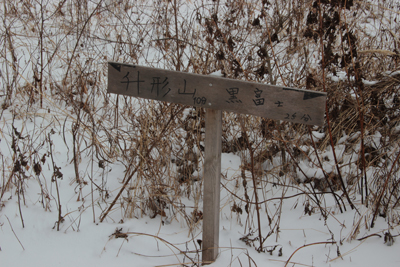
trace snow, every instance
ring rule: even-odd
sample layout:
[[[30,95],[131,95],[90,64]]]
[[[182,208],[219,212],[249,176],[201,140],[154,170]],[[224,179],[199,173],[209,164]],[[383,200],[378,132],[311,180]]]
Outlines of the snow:
[[[167,207],[163,216],[159,214],[152,218],[147,214],[134,212],[128,217],[129,209],[121,199],[103,222],[99,221],[100,216],[119,192],[126,174],[126,169],[123,163],[116,161],[107,163],[104,169],[95,165],[90,152],[83,153],[80,162],[80,176],[88,183],[81,188],[76,182],[72,154],[72,127],[76,118],[69,113],[71,108],[54,100],[45,99],[43,109],[30,108],[22,95],[7,109],[2,111],[0,118],[0,171],[2,175],[0,193],[4,194],[0,199],[0,266],[58,266],[62,267],[77,266],[197,266],[202,259],[198,240],[202,239],[202,220],[191,224],[189,216],[197,206],[202,211],[201,180],[180,186],[183,192],[188,186],[193,193],[190,197],[170,196],[175,202]],[[222,165],[219,257],[211,266],[338,266],[342,267],[369,266],[400,266],[400,241],[387,246],[384,240],[385,233],[390,231],[396,242],[400,233],[399,218],[395,213],[389,219],[378,216],[374,228],[370,228],[371,209],[361,202],[360,193],[349,196],[356,207],[353,211],[345,199],[342,204],[345,208],[342,213],[331,193],[314,192],[309,183],[299,184],[310,178],[324,179],[326,174],[336,174],[333,149],[347,183],[347,179],[360,174],[356,162],[360,156],[360,132],[350,133],[342,132],[334,148],[328,146],[322,151],[310,149],[310,136],[301,137],[302,144],[297,147],[305,154],[298,158],[293,172],[279,174],[274,170],[283,163],[280,151],[257,166],[257,173],[263,172],[263,176],[257,178],[257,189],[253,188],[251,171],[246,169],[247,193],[242,186],[242,165],[250,161],[250,150],[222,154]],[[14,165],[13,136],[14,128],[24,137],[18,143],[20,154],[29,155],[28,168],[24,169],[27,176],[23,181],[23,192],[16,189],[18,182],[15,177],[8,190],[2,191]],[[18,49],[19,64],[24,65],[20,77],[32,77],[33,52],[25,47],[36,46],[37,40],[21,36]],[[259,206],[262,238],[269,236],[263,244],[265,252],[257,252],[255,247],[259,247],[258,231],[257,215],[254,204],[247,215],[245,205],[246,193],[253,203],[256,191],[263,201]],[[140,64],[163,68],[163,53],[149,46],[136,61]],[[132,43],[141,44],[139,36],[123,30],[121,25],[116,25],[112,32],[103,32],[100,38],[113,40],[120,34],[122,39],[133,38]],[[382,133],[377,132],[365,133],[365,144],[375,149],[381,148],[390,140],[383,140]],[[46,49],[52,52],[58,49],[63,35],[60,25],[46,25],[54,32],[55,40],[46,40]],[[53,86],[61,79],[67,58],[56,58],[51,64]],[[129,62],[136,59],[116,57],[110,45],[106,40],[103,45],[94,45],[93,49],[101,49],[108,60]],[[388,174],[371,165],[367,170],[366,176],[384,181]],[[369,22],[363,22],[366,30],[371,32],[371,40],[375,38],[380,26],[377,20],[369,18]],[[64,178],[51,182],[54,167],[51,157],[47,154],[52,145],[54,164],[60,168]],[[105,132],[98,131],[98,142],[105,148],[118,145],[111,142]],[[150,13],[142,13],[142,8],[132,15],[132,21],[141,21],[145,25],[147,16],[154,15]],[[169,136],[162,141],[165,146],[179,147],[185,144],[184,138],[172,141]],[[336,82],[349,80],[345,71],[338,71],[336,75],[328,74],[330,80]],[[236,124],[228,127],[227,141],[232,141],[241,128]],[[315,143],[324,140],[327,134],[315,129],[312,134]],[[82,62],[97,53],[89,49],[82,48]],[[42,172],[38,177],[34,171],[34,161],[39,162],[43,157]],[[58,204],[61,205],[63,220],[57,232]],[[147,33],[149,38],[156,40],[161,36],[153,29]],[[139,108],[145,100],[130,99],[132,106]],[[177,166],[171,166],[168,179],[175,179]],[[100,13],[97,22],[115,23]],[[186,107],[180,120],[184,121],[193,111]],[[285,50],[285,42],[275,45],[277,54]],[[95,184],[108,189],[109,197],[97,190]],[[399,145],[394,144],[387,153],[390,159]],[[112,121],[108,124],[110,133],[117,134]],[[115,8],[114,1],[105,1],[110,10]],[[193,175],[202,178],[202,165]],[[388,165],[387,171],[395,163],[389,159],[383,163]],[[400,133],[400,128],[399,124],[392,128],[393,133]],[[375,85],[376,81],[363,80],[365,85]],[[177,129],[177,136],[187,134],[183,129]],[[257,140],[256,134],[250,133],[250,142]],[[118,149],[130,149],[122,141]],[[118,97],[109,95],[109,101],[114,103]],[[221,69],[209,75],[222,76]],[[387,73],[392,76],[399,75],[399,70]],[[354,143],[351,150],[346,149],[349,142]],[[96,107],[104,105],[99,97]],[[297,55],[291,55],[291,61],[296,62]],[[122,126],[129,133],[131,126]],[[92,28],[101,27],[93,21]],[[201,152],[195,147],[194,151],[198,156]],[[318,51],[310,52],[318,58]],[[233,202],[241,211],[233,209]],[[315,151],[322,162],[320,166]],[[90,139],[90,131],[84,134]],[[209,8],[202,5],[195,8]],[[103,119],[98,113],[96,119]],[[189,9],[184,9],[190,17]],[[76,44],[72,38],[69,43]],[[82,140],[82,146],[88,145]],[[338,191],[343,200],[342,192]],[[317,198],[321,207],[316,203]]]
[[[342,71],[339,71],[335,74],[337,75],[331,74],[330,73],[326,76],[329,78],[334,82],[345,81],[347,80],[347,76],[346,72]],[[354,80],[354,77],[352,77],[349,79]]]
[[[213,72],[210,74],[209,73],[210,76],[223,77],[222,71],[220,70]]]
[[[63,179],[58,181],[63,212],[64,222],[60,224],[60,231],[56,230],[57,213],[55,187],[53,182],[45,185],[54,199],[46,211],[42,206],[38,180],[33,176],[26,181],[25,204],[21,204],[22,219],[19,211],[18,198],[14,190],[7,191],[3,199],[0,217],[0,255],[2,266],[132,266],[175,266],[186,264],[191,267],[194,261],[198,261],[199,253],[193,253],[197,239],[201,239],[201,222],[191,231],[184,222],[185,218],[179,215],[174,217],[172,213],[167,213],[167,218],[158,215],[153,220],[147,216],[122,220],[122,215],[118,208],[104,222],[99,223],[101,201],[100,196],[93,201],[83,192],[84,199],[77,201],[78,193],[71,190],[77,184],[73,182],[74,172],[61,132],[61,128],[54,127],[55,132],[51,137],[53,141],[55,161],[62,167]],[[400,248],[400,244],[396,242],[391,246],[384,245],[383,232],[387,230],[387,224],[384,219],[379,217],[374,228],[366,229],[365,222],[361,222],[358,238],[376,233],[383,237],[374,236],[360,241],[349,239],[358,216],[347,206],[347,211],[341,214],[330,195],[324,197],[324,205],[329,215],[326,221],[317,209],[310,215],[305,215],[303,204],[309,201],[305,195],[301,195],[281,201],[279,196],[293,196],[301,193],[300,189],[284,189],[275,187],[271,184],[264,184],[268,202],[261,205],[261,219],[263,236],[272,231],[271,235],[263,245],[268,250],[276,249],[271,252],[257,253],[254,247],[249,247],[240,239],[246,236],[245,225],[254,225],[256,230],[255,213],[248,219],[243,205],[237,197],[244,199],[243,189],[238,190],[230,181],[232,177],[240,176],[240,156],[230,153],[223,153],[222,158],[223,184],[238,197],[221,188],[220,247],[220,254],[216,262],[209,266],[242,266],[254,261],[254,265],[283,266],[292,254],[290,266],[296,263],[308,266],[377,266],[383,263],[387,266],[397,266],[400,262],[397,252]],[[108,173],[108,184],[114,195],[120,187],[119,180],[123,177],[122,166],[115,164]],[[273,223],[268,226],[268,216],[273,217],[280,207],[283,211],[279,216],[279,234],[272,230],[278,218],[273,219]],[[322,177],[321,169],[309,167],[307,172],[309,176]],[[2,129],[1,153],[8,151],[5,140],[9,138]],[[232,200],[242,206],[243,214],[231,211]],[[354,200],[356,207],[361,214],[368,211],[358,200]],[[23,134],[35,129],[33,123],[25,123]],[[127,234],[127,238],[115,238],[114,234],[118,229]],[[43,169],[44,175],[51,173],[50,159],[46,160],[47,167]],[[6,113],[1,120],[3,125],[12,119]],[[100,170],[95,173],[94,181],[99,182],[101,175]],[[15,121],[16,129],[22,129],[22,121]],[[181,200],[188,206],[193,205],[192,199]],[[286,177],[284,182],[280,177],[280,183],[288,183],[291,177]],[[332,159],[329,150],[322,155]],[[392,234],[398,234],[399,228],[391,229]],[[318,243],[335,240],[337,244]],[[179,250],[185,252],[191,259],[186,258]],[[88,158],[84,158],[82,164],[89,163]],[[378,134],[374,134],[372,138],[378,141]],[[40,125],[40,117],[36,117],[36,123]],[[258,236],[256,231],[249,239]],[[282,247],[282,257],[278,252]],[[21,219],[26,227],[22,227]],[[339,249],[341,256],[336,253]]]

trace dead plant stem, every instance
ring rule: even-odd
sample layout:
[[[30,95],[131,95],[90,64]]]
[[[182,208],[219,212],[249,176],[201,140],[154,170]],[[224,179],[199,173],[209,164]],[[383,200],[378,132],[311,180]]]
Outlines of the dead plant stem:
[[[328,103],[325,104],[326,116],[326,120],[328,128],[329,137],[336,168],[342,187],[344,193],[348,202],[350,205],[351,209],[355,209],[355,207],[350,198],[343,180],[337,159],[335,145],[333,141],[332,133],[329,114]],[[325,62],[324,53],[324,47],[323,38],[324,34],[323,29],[322,9],[321,0],[319,0],[319,24],[320,22],[319,29],[320,48],[321,50],[322,72],[323,84],[324,92],[326,92]],[[344,205],[344,209],[346,210],[346,208]]]
[[[350,47],[351,61],[354,72],[358,93],[354,88],[354,93],[357,103],[357,107],[359,114],[360,125],[361,139],[361,160],[362,164],[361,175],[361,201],[364,205],[364,188],[363,183],[365,183],[365,200],[367,208],[368,206],[368,187],[366,166],[365,151],[365,139],[364,134],[365,136],[364,117],[364,105],[363,86],[360,82],[359,71],[354,61],[353,48],[354,45],[351,40],[349,34],[347,34],[348,43]],[[343,15],[345,22],[346,31],[349,32],[348,25],[346,21],[346,16],[344,13]],[[350,83],[350,75],[346,67],[347,72],[347,76]],[[343,40],[341,43],[343,44]]]
[[[325,244],[323,245],[330,244],[336,244],[336,241],[329,241],[331,242],[327,241],[329,242],[317,242],[304,245],[296,249],[291,255],[288,259],[285,264],[285,267],[287,266],[290,261],[290,260],[294,255],[297,252],[301,249],[309,246],[318,245]]]
[[[125,179],[125,183],[123,185],[121,189],[109,207],[103,214],[100,219],[100,222],[104,222],[103,221],[108,214],[116,203],[119,198],[129,183],[136,172],[138,171],[146,157],[150,154],[152,150],[158,142],[158,140],[155,140],[143,155],[144,156],[140,158],[140,162],[136,166],[134,170],[130,172],[130,169],[132,165],[129,165],[128,170],[125,172],[130,175]],[[164,132],[166,131],[170,124],[178,113],[184,108],[182,106],[180,109],[171,115],[169,120],[161,131],[159,139],[163,136]]]
[[[389,183],[389,179],[391,178],[392,174],[393,171],[396,164],[399,160],[400,154],[400,150],[397,155],[395,160],[394,160],[391,168],[388,174],[383,187],[380,191],[378,198],[375,202],[375,209],[373,217],[371,221],[371,228],[373,228],[375,219],[379,211],[379,206],[380,208],[382,198],[387,188]]]
[[[329,180],[329,178],[326,172],[323,168],[323,166],[320,157],[319,157],[317,148],[313,138],[310,126],[308,126],[308,130],[312,144],[313,145],[315,154],[321,169],[323,172],[325,178],[337,204],[339,208],[341,213],[343,213],[343,211],[339,201],[337,198],[336,194],[335,194],[331,184]]]
[[[9,223],[11,229],[14,235],[23,249],[24,251],[25,249],[18,237],[15,232],[7,215],[4,216],[7,218],[7,219]]]
[[[174,11],[175,27],[175,32],[176,50],[177,55],[176,62],[176,70],[179,71],[180,71],[181,68],[180,67],[181,64],[180,55],[179,33],[178,28],[178,16],[177,12],[178,12],[177,0],[174,0],[174,8],[173,6]]]
[[[53,172],[52,176],[52,180],[55,182],[57,195],[58,209],[58,216],[57,227],[57,231],[59,231],[60,223],[61,223],[63,218],[61,214],[62,214],[62,207],[60,198],[60,194],[58,184],[58,180],[57,182],[58,176],[56,173],[58,168],[55,164],[53,156],[52,145],[52,141],[50,137],[50,132],[48,135],[48,140],[50,152],[50,156],[52,161]]]

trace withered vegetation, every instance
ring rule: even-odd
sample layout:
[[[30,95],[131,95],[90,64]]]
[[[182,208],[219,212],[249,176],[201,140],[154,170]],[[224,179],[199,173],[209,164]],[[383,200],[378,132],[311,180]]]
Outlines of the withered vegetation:
[[[159,217],[166,223],[182,218],[191,231],[199,228],[202,218],[202,174],[204,159],[204,109],[107,94],[107,61],[114,61],[202,74],[220,71],[225,77],[327,92],[326,119],[324,127],[313,127],[224,112],[223,137],[223,152],[239,155],[242,161],[235,176],[222,175],[222,187],[230,196],[225,205],[230,205],[232,214],[246,215],[246,234],[243,241],[261,251],[274,251],[264,246],[265,240],[274,234],[278,237],[281,211],[279,207],[269,207],[268,184],[282,189],[281,201],[290,196],[285,193],[290,188],[297,188],[306,214],[320,213],[325,219],[331,215],[324,202],[328,196],[333,198],[338,212],[354,211],[355,217],[351,239],[357,239],[361,227],[371,228],[379,215],[387,220],[389,230],[399,224],[398,208],[400,203],[399,154],[400,77],[399,4],[395,1],[306,0],[220,1],[86,1],[48,1],[1,1],[0,53],[1,142],[7,142],[10,151],[1,150],[0,211],[10,194],[18,196],[19,205],[24,205],[27,179],[36,179],[40,186],[40,202],[45,210],[57,209],[56,226],[58,230],[67,215],[63,209],[58,188],[60,181],[66,178],[53,155],[55,146],[65,146],[76,175],[70,182],[78,201],[91,198],[94,222],[106,220],[112,211],[119,210],[120,220],[144,216]],[[254,211],[263,213],[270,225],[270,233],[257,232],[256,237],[250,238],[259,227]],[[115,165],[124,169],[124,177],[111,177],[107,174]],[[116,190],[108,187],[109,179],[118,179],[122,186]],[[63,135],[64,144],[53,144],[53,134]],[[181,199],[189,199],[195,204],[188,208]],[[113,236],[127,238],[119,229]],[[28,131],[24,127],[33,123],[36,127]],[[43,173],[49,164],[52,174]],[[101,214],[95,212],[94,206],[101,209]],[[95,181],[95,173],[102,178]],[[22,225],[24,214],[20,211]],[[38,116],[44,119],[36,123]],[[310,168],[317,170],[311,175]]]

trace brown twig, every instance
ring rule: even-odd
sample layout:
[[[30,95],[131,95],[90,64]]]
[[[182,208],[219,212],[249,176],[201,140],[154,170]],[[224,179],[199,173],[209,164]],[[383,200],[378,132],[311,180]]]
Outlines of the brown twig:
[[[374,233],[376,234],[372,234],[358,239],[356,240],[361,241],[368,238],[373,236],[377,236],[381,238],[382,236],[378,234]]]
[[[381,204],[381,200],[384,194],[384,190],[385,192],[387,188],[389,183],[389,179],[390,179],[395,166],[397,161],[399,161],[400,154],[400,150],[397,155],[395,160],[394,160],[391,168],[389,172],[385,181],[385,183],[379,194],[378,198],[375,202],[375,209],[373,217],[371,221],[371,228],[373,228],[375,219],[379,211],[379,208]]]
[[[322,163],[318,154],[318,149],[317,151],[316,145],[313,138],[310,126],[308,126],[308,130],[310,138],[311,139],[315,154],[321,169],[323,172],[325,178],[332,193],[337,204],[339,208],[341,213],[343,213],[343,211],[339,201],[337,198],[336,194],[334,194],[334,191],[330,182],[329,183],[329,178],[326,172],[323,168],[323,167]]]
[[[300,247],[295,250],[288,259],[285,264],[285,267],[287,266],[290,261],[290,260],[294,255],[295,253],[301,249],[309,246],[325,244],[325,245],[328,244],[336,244],[336,242],[335,241],[331,241],[329,242],[319,242],[307,244]]]
[[[23,249],[24,251],[25,249],[18,237],[15,232],[8,217],[7,216],[6,214],[5,216],[7,219],[9,223],[11,229],[14,235],[17,239]]]
[[[116,203],[119,198],[135,174],[141,166],[146,157],[149,155],[158,142],[160,140],[155,140],[152,144],[142,156],[140,159],[140,162],[131,173],[130,171],[131,165],[129,166],[127,172],[126,170],[127,175],[129,172],[129,176],[125,179],[125,182],[117,195],[111,204],[108,208],[102,215],[100,219],[100,222],[104,222],[103,221]],[[172,114],[171,115],[169,120],[166,124],[162,130],[159,139],[161,138],[175,117],[184,107],[182,107],[176,111]]]
[[[343,191],[349,204],[352,209],[356,209],[350,198],[343,180],[337,159],[335,145],[333,140],[331,127],[331,123],[329,115],[328,103],[327,102],[325,106],[326,112],[326,120],[328,128],[328,132],[332,149],[333,157],[334,157],[335,165]],[[318,11],[319,15],[319,34],[322,62],[322,72],[323,84],[324,92],[326,92],[326,82],[325,67],[324,47],[323,38],[324,34],[323,29],[323,25],[322,10],[321,12],[322,6],[320,0],[319,3],[319,7]],[[346,210],[346,208],[344,205],[344,209]]]

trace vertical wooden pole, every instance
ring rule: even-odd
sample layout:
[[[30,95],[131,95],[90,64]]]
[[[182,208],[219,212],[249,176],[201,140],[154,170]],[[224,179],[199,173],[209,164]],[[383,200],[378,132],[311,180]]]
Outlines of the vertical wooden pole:
[[[205,157],[204,176],[203,217],[203,236],[202,249],[203,247],[202,258],[203,264],[214,262],[218,255],[219,239],[219,221],[220,199],[221,158],[222,134],[222,110],[206,109]]]

